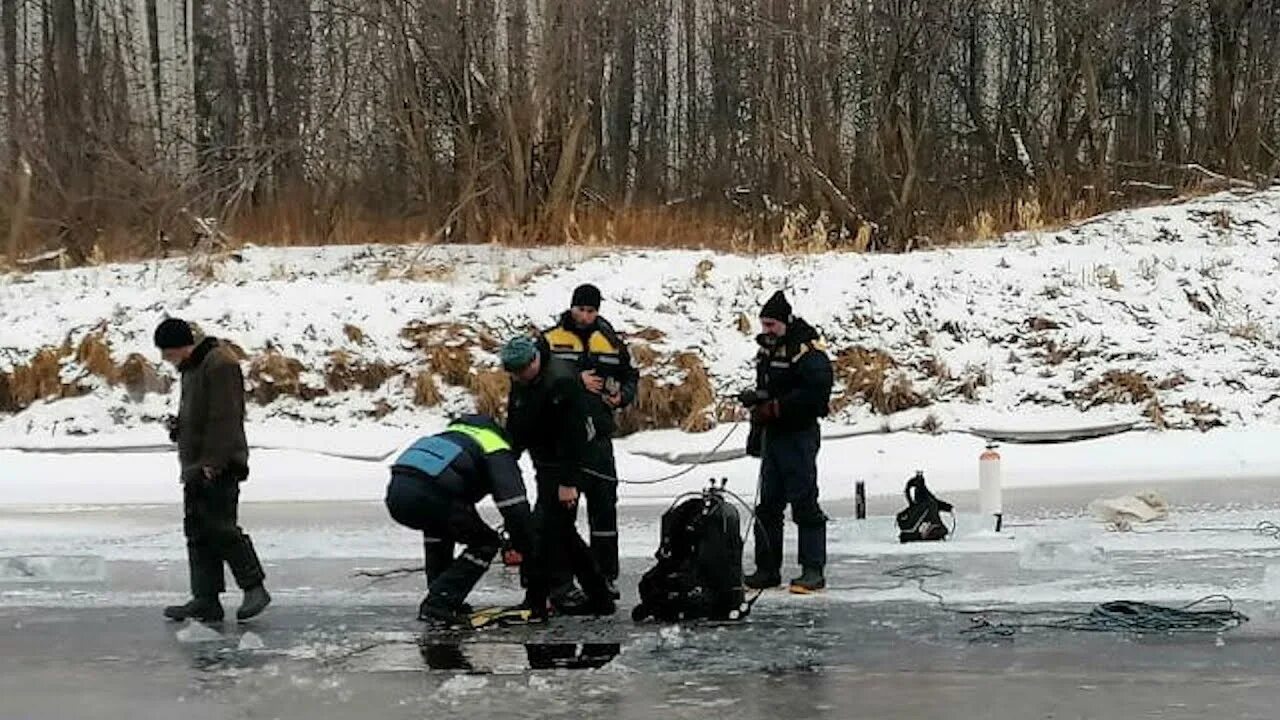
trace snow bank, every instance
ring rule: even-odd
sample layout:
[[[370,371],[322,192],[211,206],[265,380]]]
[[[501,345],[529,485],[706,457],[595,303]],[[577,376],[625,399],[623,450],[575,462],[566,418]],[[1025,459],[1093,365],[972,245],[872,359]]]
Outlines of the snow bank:
[[[1238,196],[1225,194],[1182,204],[1114,213],[1061,231],[1013,234],[990,246],[887,255],[838,254],[744,257],[708,252],[556,248],[521,250],[490,246],[249,248],[215,266],[213,280],[191,275],[183,259],[0,278],[0,370],[28,360],[36,350],[104,325],[116,361],[135,351],[154,358],[150,332],[165,313],[183,316],[255,353],[271,346],[303,363],[313,384],[334,349],[368,362],[382,361],[403,371],[377,391],[336,393],[309,403],[286,398],[252,410],[252,421],[344,427],[357,423],[407,429],[429,427],[473,402],[465,391],[446,387],[443,406],[426,410],[413,407],[410,374],[423,365],[422,353],[399,335],[409,322],[452,323],[503,338],[530,325],[545,326],[565,307],[574,284],[593,281],[605,290],[604,314],[625,333],[653,328],[662,334],[651,346],[660,353],[693,351],[703,358],[717,392],[727,396],[751,382],[752,337],[739,328],[740,319],[752,324],[761,302],[776,288],[786,289],[797,312],[824,330],[833,352],[857,346],[885,352],[897,363],[889,380],[901,378],[931,405],[908,415],[946,430],[1016,421],[1031,414],[1055,415],[1068,424],[1145,420],[1186,427],[1280,421],[1280,370],[1273,361],[1280,320],[1272,275],[1280,266],[1280,190]],[[90,396],[34,406],[0,423],[0,445],[7,439],[89,434],[143,427],[168,411],[174,400],[161,394],[133,403],[122,389],[96,385]],[[884,422],[869,405],[856,398],[831,419],[844,424]],[[1107,371],[1135,373],[1140,386],[1127,389]],[[487,351],[472,350],[476,363],[493,362]]]

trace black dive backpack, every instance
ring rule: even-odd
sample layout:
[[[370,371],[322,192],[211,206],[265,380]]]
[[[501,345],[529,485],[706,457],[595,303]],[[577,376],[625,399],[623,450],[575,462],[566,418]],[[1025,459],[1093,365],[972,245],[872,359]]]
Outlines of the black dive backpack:
[[[945,539],[949,531],[939,515],[943,512],[953,513],[953,505],[939,499],[926,487],[923,473],[918,472],[907,482],[904,492],[908,507],[898,513],[896,517],[900,531],[899,538],[901,543],[920,541],[935,541]]]
[[[721,620],[743,618],[750,610],[744,599],[742,561],[743,543],[738,512],[727,499],[722,487],[705,489],[700,495],[678,502],[664,513],[661,520],[661,544],[656,554],[657,564],[643,574],[639,583],[640,602],[632,611],[632,620],[641,621],[651,617],[663,621],[706,618]]]

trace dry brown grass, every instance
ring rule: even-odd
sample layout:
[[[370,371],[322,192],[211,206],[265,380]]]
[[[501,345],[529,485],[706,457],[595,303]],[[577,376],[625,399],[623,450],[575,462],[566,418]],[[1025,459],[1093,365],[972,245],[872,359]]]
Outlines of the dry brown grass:
[[[1084,342],[1064,342],[1060,343],[1057,339],[1040,335],[1035,335],[1026,339],[1025,346],[1034,350],[1033,356],[1039,357],[1045,363],[1049,365],[1059,365],[1069,360],[1078,360],[1085,357]]]
[[[473,363],[470,351],[465,347],[450,347],[437,345],[427,351],[429,367],[447,384],[457,387],[469,387],[473,371]]]
[[[501,420],[505,418],[506,404],[510,389],[510,376],[506,372],[499,370],[481,370],[472,374],[469,387],[475,397],[476,411]]]
[[[27,364],[17,365],[9,372],[0,372],[0,412],[16,412],[29,406],[38,400],[64,396],[64,387],[60,378],[62,361],[66,354],[58,347],[47,347],[39,350]]]
[[[421,242],[429,239],[421,218],[402,218],[384,215],[375,215],[361,209],[353,202],[341,200],[327,202],[315,193],[305,191],[281,192],[275,202],[248,206],[225,228],[230,235],[262,245],[285,246],[301,246],[373,243],[402,244]]]
[[[979,398],[979,390],[990,385],[991,379],[989,372],[984,367],[971,365],[966,367],[962,373],[956,390],[962,397],[971,402],[976,402]]]
[[[628,339],[634,338],[646,341],[651,343],[662,342],[665,338],[665,334],[661,331],[655,328],[647,327],[627,335]]]
[[[77,346],[74,359],[89,373],[105,379],[109,382],[115,383],[118,373],[118,368],[112,359],[110,346],[105,337],[105,329],[100,329],[86,335]]]
[[[343,329],[344,334],[349,341],[357,345],[361,345],[365,344],[367,337],[361,328],[353,324],[344,324]]]
[[[704,365],[698,356],[688,351],[677,354],[664,364],[680,374],[679,381],[659,384],[652,375],[643,375],[638,382],[637,401],[619,414],[618,422],[619,432],[625,434],[646,429],[679,427],[687,432],[703,432],[712,428],[721,411],[716,406],[715,395]]]
[[[1156,391],[1150,377],[1144,373],[1121,370],[1107,370],[1102,377],[1090,382],[1074,396],[1086,409],[1105,404],[1139,404],[1156,400]]]
[[[381,281],[394,279],[415,282],[446,282],[454,278],[455,272],[455,266],[441,262],[412,262],[405,264],[398,261],[387,261],[378,268],[374,275],[375,279]]]
[[[250,394],[254,401],[262,405],[268,404],[280,397],[291,397],[308,400],[325,395],[327,391],[306,386],[299,377],[306,370],[300,361],[286,356],[274,348],[270,348],[252,359],[248,376],[251,387]]]
[[[125,388],[130,397],[136,401],[141,400],[148,393],[166,394],[171,390],[172,380],[168,375],[161,375],[156,366],[143,356],[137,353],[131,353],[119,367],[118,380]]]
[[[1255,321],[1248,321],[1231,325],[1227,330],[1229,336],[1253,342],[1259,342],[1263,337],[1263,331],[1261,325]]]
[[[860,347],[852,347],[839,352],[833,362],[836,375],[844,384],[844,393],[833,402],[833,409],[840,410],[858,399],[870,406],[875,412],[886,415],[908,409],[927,406],[931,402],[915,390],[909,376],[898,368],[898,364],[886,352]]]
[[[395,408],[384,398],[379,398],[374,402],[372,407],[364,412],[366,416],[376,420],[380,420],[394,411]]]
[[[921,361],[919,368],[923,375],[933,378],[941,382],[946,382],[951,380],[953,376],[947,364],[940,358],[936,356],[932,356]]]
[[[1184,400],[1182,404],[1182,410],[1188,416],[1195,427],[1202,432],[1217,427],[1226,425],[1221,418],[1221,410],[1212,404],[1193,400]]]
[[[1169,390],[1174,389],[1189,382],[1189,378],[1184,374],[1180,372],[1176,373],[1157,382],[1155,386],[1157,390]]]
[[[484,329],[457,323],[428,323],[420,321],[411,321],[400,332],[400,337],[420,350],[429,353],[438,346],[459,347],[477,346],[488,352],[495,352],[502,346],[498,339]]]
[[[941,432],[942,428],[942,424],[935,414],[929,413],[920,424],[920,429],[924,432],[930,434],[937,434]]]
[[[736,321],[738,331],[744,335],[751,335],[754,329],[754,326],[750,318],[744,312],[739,312]]]
[[[568,238],[584,244],[602,246],[627,246],[731,250],[744,233],[750,233],[750,220],[724,211],[683,206],[666,206],[652,207],[630,206],[617,210],[600,211],[584,208],[575,214],[576,222]]]
[[[629,344],[628,349],[634,366],[638,368],[645,368],[652,367],[658,360],[658,354],[648,343],[640,342]]]
[[[124,384],[131,398],[137,400],[149,392],[167,392],[170,384],[168,378],[158,374],[154,365],[138,354],[129,355],[124,364],[118,365],[112,360],[110,344],[106,338],[107,327],[102,326],[84,335],[78,343],[73,344],[69,336],[62,344],[38,349],[29,362],[15,366],[10,372],[0,372],[0,412],[15,412],[25,409],[38,400],[77,397],[89,392],[90,387],[81,381],[88,377],[98,377],[112,385]],[[77,364],[79,372],[75,378],[68,379],[63,377],[64,367],[69,363]]]
[[[714,262],[709,259],[704,259],[699,261],[695,268],[695,281],[703,285],[709,284],[709,277],[710,273],[714,268]]]
[[[1143,416],[1147,418],[1157,430],[1162,430],[1167,429],[1169,425],[1163,405],[1153,396],[1146,404],[1143,411]]]
[[[1040,316],[1034,316],[1026,320],[1026,325],[1032,332],[1039,332],[1049,330],[1056,330],[1061,328],[1059,323],[1051,319]]]
[[[66,204],[41,206],[38,197],[58,198],[58,193],[43,193],[37,176],[30,215],[46,221],[25,223],[17,253],[22,257],[65,243],[70,264],[134,260],[190,251],[201,235],[193,215],[222,215],[218,238],[224,249],[250,243],[261,246],[313,246],[372,243],[399,244],[442,242],[445,217],[451,218],[449,242],[492,243],[523,247],[542,245],[708,249],[733,252],[890,251],[970,243],[1011,231],[1053,229],[1101,212],[1152,203],[1151,197],[1127,192],[1098,192],[1096,176],[1048,178],[1031,191],[1023,187],[929,186],[906,218],[896,218],[879,178],[848,178],[849,188],[879,187],[865,205],[866,221],[846,223],[843,232],[828,210],[799,199],[785,207],[760,208],[761,197],[742,196],[728,203],[705,196],[681,199],[656,199],[650,203],[582,202],[550,222],[545,207],[529,214],[529,219],[508,216],[502,208],[481,200],[460,218],[455,215],[457,198],[439,197],[440,205],[426,206],[387,188],[344,188],[331,177],[313,187],[279,188],[268,198],[225,205],[176,185],[169,176],[140,177],[131,166],[127,182],[104,182],[110,200],[90,203],[87,210],[68,211]],[[1221,186],[1185,177],[1173,181],[1181,198],[1220,190]],[[419,267],[387,267],[387,274],[448,276],[452,268],[431,264],[425,271]],[[205,264],[192,267],[195,274],[217,275],[216,265]],[[0,198],[0,217],[10,216],[12,203],[8,195]],[[1218,218],[1205,219],[1225,228],[1232,226],[1229,214],[1223,212]],[[66,239],[58,235],[67,228],[75,231]],[[402,213],[406,204],[414,206],[411,215]]]
[[[715,420],[718,422],[743,422],[749,419],[749,412],[735,399],[720,399],[716,401],[715,414]]]
[[[421,407],[434,407],[439,405],[443,399],[433,373],[427,370],[417,372],[414,383],[414,404]]]
[[[357,389],[368,391],[376,391],[389,379],[397,374],[398,370],[380,360],[368,362],[355,358],[345,351],[337,350],[329,353],[329,361],[325,370],[326,386],[330,391],[341,392]]]

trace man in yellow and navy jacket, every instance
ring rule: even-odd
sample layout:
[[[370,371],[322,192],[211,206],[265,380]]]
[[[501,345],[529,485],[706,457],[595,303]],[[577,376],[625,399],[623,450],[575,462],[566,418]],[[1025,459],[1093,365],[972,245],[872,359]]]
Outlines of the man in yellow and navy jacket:
[[[783,509],[789,504],[798,532],[798,559],[803,573],[791,581],[790,591],[800,593],[815,592],[825,587],[824,570],[826,555],[825,515],[820,506],[816,461],[820,443],[819,418],[827,415],[833,383],[833,369],[817,331],[796,315],[780,290],[767,301],[760,313],[762,332],[757,338],[757,387],[742,393],[740,400],[751,409],[751,432],[748,441],[747,453],[761,458],[759,501],[755,512],[761,531],[755,534],[756,572],[744,579],[749,588],[765,588],[780,585],[783,535]]]
[[[638,377],[626,346],[609,322],[599,315],[602,296],[596,285],[582,284],[573,291],[570,309],[563,313],[558,324],[544,331],[543,339],[551,356],[572,364],[579,374],[588,393],[588,410],[593,430],[587,453],[582,491],[586,497],[591,549],[601,571],[609,581],[611,592],[617,597],[615,582],[619,572],[617,525],[617,474],[612,439],[616,427],[614,413],[635,401]]]

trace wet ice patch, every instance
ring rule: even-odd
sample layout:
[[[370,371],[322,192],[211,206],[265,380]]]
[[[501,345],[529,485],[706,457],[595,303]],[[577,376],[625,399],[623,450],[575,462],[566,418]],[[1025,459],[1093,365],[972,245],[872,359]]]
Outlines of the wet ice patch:
[[[101,582],[106,579],[104,559],[100,556],[92,555],[27,555],[0,558],[0,583],[64,583]]]
[[[1261,593],[1264,599],[1275,601],[1280,599],[1280,565],[1276,564],[1271,564],[1264,567],[1264,572]]]
[[[223,639],[222,634],[212,628],[196,621],[190,621],[176,632],[176,637],[180,643],[199,643],[219,641]]]
[[[487,687],[488,681],[484,676],[462,675],[457,675],[442,683],[437,693],[444,697],[453,697],[475,693]]]
[[[1082,572],[1106,571],[1109,567],[1105,551],[1086,531],[1074,531],[1070,529],[1061,529],[1055,532],[1042,533],[1026,538],[1019,546],[1019,568],[1026,570],[1044,570]]]

